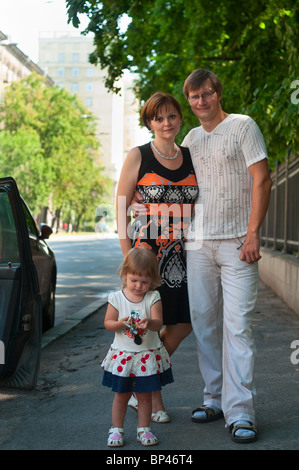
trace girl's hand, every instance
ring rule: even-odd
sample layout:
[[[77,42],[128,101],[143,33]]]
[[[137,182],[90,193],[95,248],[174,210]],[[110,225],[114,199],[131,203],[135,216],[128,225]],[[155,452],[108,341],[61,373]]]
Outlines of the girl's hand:
[[[125,317],[120,320],[119,320],[125,328],[129,329],[130,327],[130,323],[128,321],[130,317],[128,316],[126,317]]]
[[[119,314],[118,312],[109,302],[108,305],[104,323],[105,328],[109,331],[114,332],[120,331],[125,328],[125,326],[124,322],[129,319],[129,317],[121,318],[123,319],[118,320]]]
[[[143,319],[145,320],[141,320],[138,324],[138,329],[146,330],[148,327],[148,319]]]

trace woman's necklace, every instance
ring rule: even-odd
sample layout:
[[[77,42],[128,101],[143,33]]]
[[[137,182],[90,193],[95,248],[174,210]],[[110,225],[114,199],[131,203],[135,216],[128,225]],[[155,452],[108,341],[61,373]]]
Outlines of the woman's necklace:
[[[169,160],[173,160],[177,158],[179,154],[179,147],[175,144],[174,144],[176,148],[176,151],[174,156],[172,157],[167,157],[162,154],[155,146],[153,141],[151,141],[151,144],[153,148],[158,154],[158,155],[164,159]]]

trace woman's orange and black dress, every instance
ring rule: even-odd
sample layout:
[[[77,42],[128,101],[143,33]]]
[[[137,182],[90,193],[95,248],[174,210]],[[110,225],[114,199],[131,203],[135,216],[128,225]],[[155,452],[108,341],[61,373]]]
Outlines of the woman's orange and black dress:
[[[136,189],[143,197],[143,204],[147,206],[147,215],[136,218],[133,225],[132,246],[149,246],[157,255],[160,274],[162,279],[161,284],[158,288],[161,296],[163,309],[163,324],[168,325],[180,323],[190,323],[190,317],[187,287],[186,262],[184,243],[198,191],[195,174],[188,148],[181,147],[183,162],[179,169],[171,170],[160,164],[153,154],[150,143],[139,147],[142,157]]]

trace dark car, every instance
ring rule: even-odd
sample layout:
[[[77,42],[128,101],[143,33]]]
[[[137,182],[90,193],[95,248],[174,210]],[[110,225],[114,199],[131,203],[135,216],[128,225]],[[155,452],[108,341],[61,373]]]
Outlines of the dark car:
[[[52,234],[52,230],[47,224],[42,224],[39,231],[37,227],[28,207],[22,199],[22,204],[28,231],[32,257],[37,273],[42,305],[42,330],[43,332],[53,327],[55,320],[55,297],[57,270],[55,256],[53,252],[45,240]]]
[[[53,231],[49,226],[42,224],[39,231],[27,206],[20,195],[16,183],[12,177],[0,178],[0,354],[0,385],[5,386],[29,389],[35,387],[39,364],[42,332],[54,326],[55,314],[56,263],[54,254],[45,241]]]

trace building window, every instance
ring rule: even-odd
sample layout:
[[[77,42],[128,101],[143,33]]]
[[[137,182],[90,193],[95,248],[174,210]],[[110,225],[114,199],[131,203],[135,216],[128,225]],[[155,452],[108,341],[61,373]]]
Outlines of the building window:
[[[91,82],[87,82],[86,85],[86,91],[92,92],[93,90],[93,83]]]
[[[85,101],[86,106],[92,106],[93,104],[93,102],[92,97],[87,97]]]
[[[78,87],[78,82],[72,82],[71,85],[71,91],[74,92],[78,92],[79,86]]]
[[[77,67],[73,67],[72,70],[72,77],[78,77],[79,75],[79,68]]]
[[[59,67],[57,71],[57,76],[59,77],[63,77],[64,75],[64,69],[63,67]]]
[[[86,73],[87,77],[93,77],[94,75],[94,68],[88,67]]]
[[[65,62],[65,54],[63,53],[58,53],[58,62]]]
[[[78,62],[79,62],[79,53],[73,53],[72,56],[72,61],[73,63]]]

